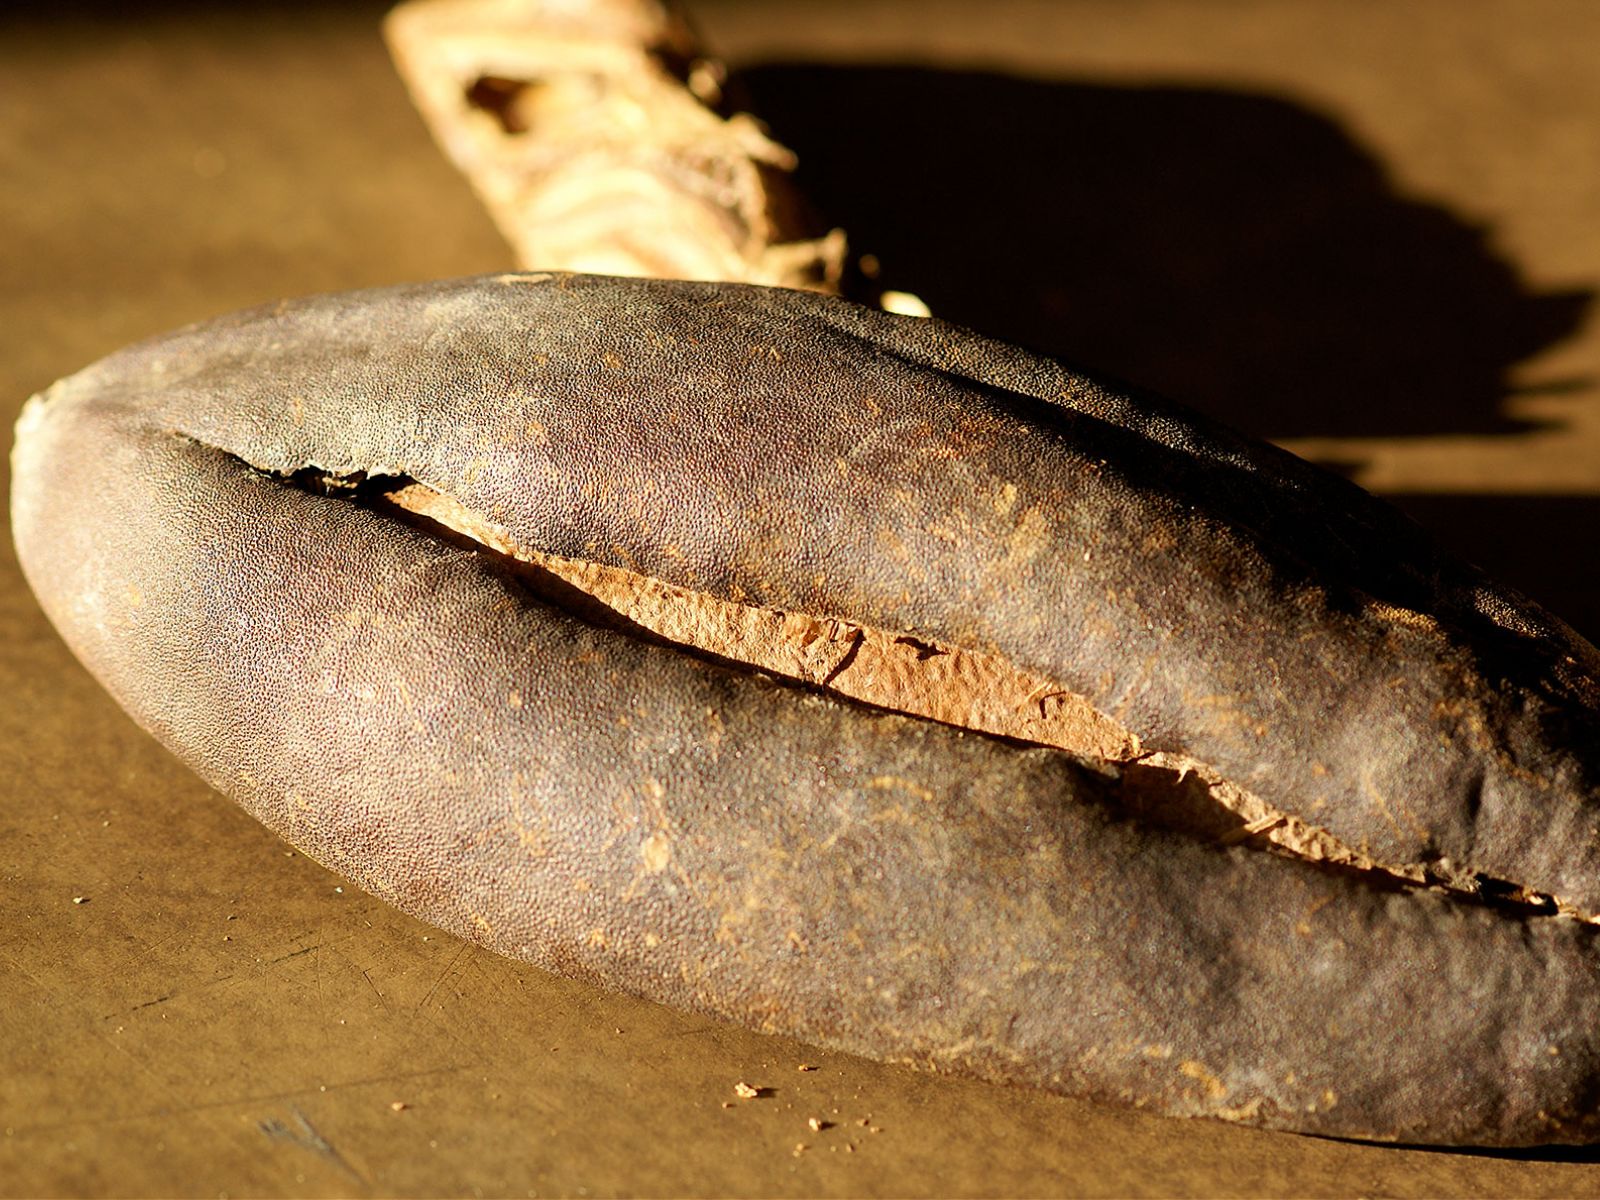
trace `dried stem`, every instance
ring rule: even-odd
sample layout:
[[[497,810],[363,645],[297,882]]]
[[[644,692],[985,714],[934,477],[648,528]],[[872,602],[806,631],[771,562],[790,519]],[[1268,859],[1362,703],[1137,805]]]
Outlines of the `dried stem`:
[[[410,0],[391,12],[384,28],[396,62],[438,143],[473,184],[525,268],[752,283],[837,292],[846,266],[844,232],[820,230],[789,181],[796,159],[750,115],[727,110],[722,65],[703,55],[677,10],[656,0]]]

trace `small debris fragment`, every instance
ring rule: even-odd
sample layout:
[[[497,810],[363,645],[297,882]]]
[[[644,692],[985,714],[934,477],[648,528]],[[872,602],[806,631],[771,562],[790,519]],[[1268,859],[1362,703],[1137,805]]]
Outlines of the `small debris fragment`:
[[[393,1111],[398,1112],[405,1111],[411,1106],[406,1102],[397,1100],[390,1103],[390,1107]]]
[[[89,897],[85,896],[76,896],[72,898],[72,903],[76,905],[81,905],[89,902]]]
[[[815,1066],[810,1064],[802,1063],[797,1066],[797,1072],[813,1072],[819,1069]]]
[[[797,1143],[792,1153],[794,1157],[800,1157],[808,1148],[807,1144],[803,1143]]]
[[[735,1093],[740,1097],[746,1099],[752,1099],[761,1096],[765,1089],[753,1086],[745,1082],[741,1081],[735,1084],[734,1089]]]
[[[808,1119],[808,1126],[815,1132],[819,1132],[833,1127],[834,1123],[814,1116]]]
[[[730,1101],[723,1101],[720,1106],[725,1109],[734,1108],[734,1102]]]

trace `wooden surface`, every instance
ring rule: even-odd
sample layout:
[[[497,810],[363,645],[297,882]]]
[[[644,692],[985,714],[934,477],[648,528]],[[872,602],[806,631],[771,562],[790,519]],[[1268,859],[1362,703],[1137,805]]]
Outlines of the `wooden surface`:
[[[719,1],[695,12],[804,162],[812,190],[892,277],[945,315],[1110,369],[1344,465],[1594,637],[1600,630],[1593,536],[1600,527],[1600,320],[1589,301],[1600,277],[1600,7],[1578,0],[984,3]],[[67,653],[35,606],[4,543],[0,580],[0,1195],[1214,1194],[1600,1194],[1600,1155],[1584,1150],[1493,1157],[1343,1144],[1107,1110],[1059,1098],[919,1075],[730,1029],[560,981],[459,944],[390,911],[286,847],[192,777],[127,720]],[[9,421],[28,393],[139,336],[280,295],[501,269],[510,255],[425,135],[385,57],[373,4],[148,8],[133,17],[82,4],[0,25],[0,407]],[[738,1100],[738,1081],[774,1089],[767,1098]]]

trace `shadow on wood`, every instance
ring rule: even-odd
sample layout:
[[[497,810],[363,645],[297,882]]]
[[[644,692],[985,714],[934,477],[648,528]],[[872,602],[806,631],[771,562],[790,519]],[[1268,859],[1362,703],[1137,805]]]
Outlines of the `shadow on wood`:
[[[1589,289],[1535,295],[1488,243],[1483,229],[1443,207],[1397,193],[1379,162],[1328,117],[1283,97],[1230,90],[1053,82],[893,65],[773,64],[746,70],[739,78],[750,104],[801,157],[800,183],[832,220],[850,229],[856,251],[878,255],[886,284],[921,294],[936,314],[1183,400],[1243,429],[1267,437],[1509,432],[1520,427],[1499,412],[1509,367],[1576,330],[1594,294]]]

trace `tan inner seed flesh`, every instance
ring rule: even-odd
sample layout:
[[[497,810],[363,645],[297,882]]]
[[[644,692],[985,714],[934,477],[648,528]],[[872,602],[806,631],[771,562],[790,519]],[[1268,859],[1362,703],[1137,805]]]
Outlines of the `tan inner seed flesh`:
[[[1228,844],[1255,841],[1304,859],[1392,875],[1412,884],[1428,881],[1422,865],[1381,865],[1321,829],[1271,807],[1201,763],[1180,756],[1144,751],[1137,736],[1070,689],[999,657],[835,619],[735,603],[623,569],[551,555],[519,545],[501,529],[447,495],[420,483],[408,482],[383,492],[379,501],[531,568],[523,577],[532,590],[592,621],[644,629],[662,641],[893,711],[1119,764],[1123,773],[1121,797],[1135,815]]]

